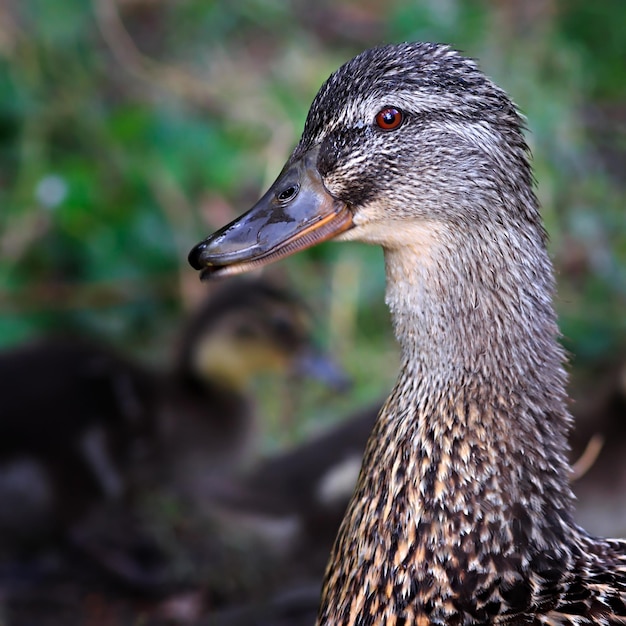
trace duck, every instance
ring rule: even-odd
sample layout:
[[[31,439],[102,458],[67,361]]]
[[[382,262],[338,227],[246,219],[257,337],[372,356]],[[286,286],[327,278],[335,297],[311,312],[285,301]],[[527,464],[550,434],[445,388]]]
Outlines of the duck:
[[[534,185],[523,119],[512,99],[479,69],[478,63],[442,43],[412,42],[375,47],[361,53],[334,72],[315,95],[300,139],[275,183],[251,210],[197,244],[189,253],[189,262],[205,278],[233,275],[261,266],[327,240],[358,241],[382,246],[386,272],[386,300],[401,353],[400,375],[376,420],[366,448],[359,477],[328,561],[316,624],[320,626],[463,624],[626,624],[626,542],[592,536],[575,523],[567,440],[572,421],[567,407],[566,364],[553,303],[555,280]]]
[[[364,450],[377,416],[380,404],[376,403],[364,407],[315,432],[304,440],[262,457],[243,472],[222,479],[211,495],[211,506],[231,528],[238,525],[257,537],[266,554],[274,555],[271,568],[280,571],[277,581],[288,575],[290,581],[318,583],[323,576],[326,561],[357,480]]]
[[[579,522],[596,534],[620,535],[626,531],[626,501],[614,496],[624,491],[626,475],[626,462],[623,451],[626,444],[624,422],[626,414],[626,362],[619,355],[610,361],[585,363],[585,368],[579,367],[572,372],[571,394],[573,403],[572,408],[575,420],[575,427],[570,440],[574,458],[581,459],[574,464],[575,476],[574,488],[577,499],[576,513]]]
[[[282,376],[310,376],[337,390],[349,381],[337,363],[316,347],[312,337],[312,314],[302,300],[271,279],[258,277],[218,284],[182,322],[169,367],[160,368],[125,355],[106,343],[89,338],[69,335],[46,337],[0,352],[0,395],[2,399],[0,426],[0,496],[5,504],[0,512],[0,557],[13,559],[41,553],[54,547],[81,553],[123,584],[134,589],[161,588],[164,576],[146,570],[132,557],[136,547],[154,543],[143,527],[145,497],[166,492],[194,505],[204,501],[207,478],[253,457],[257,424],[251,380],[267,372]]]
[[[67,335],[41,338],[0,352],[0,395],[2,399],[2,418],[0,422],[0,487],[5,504],[0,523],[3,539],[12,545],[34,541],[58,538],[58,532],[86,514],[95,502],[123,498],[126,489],[124,468],[137,451],[134,444],[153,433],[154,381],[149,372],[111,348],[89,339]]]
[[[258,455],[258,431],[261,422],[256,415],[253,382],[262,375],[273,374],[288,378],[309,378],[336,392],[344,392],[349,384],[349,378],[331,357],[316,347],[313,337],[313,315],[300,298],[268,279],[255,278],[223,282],[189,318],[179,338],[174,359],[175,365],[164,385],[164,396],[159,423],[160,451],[177,492],[199,503],[207,497],[218,480],[251,465]]]

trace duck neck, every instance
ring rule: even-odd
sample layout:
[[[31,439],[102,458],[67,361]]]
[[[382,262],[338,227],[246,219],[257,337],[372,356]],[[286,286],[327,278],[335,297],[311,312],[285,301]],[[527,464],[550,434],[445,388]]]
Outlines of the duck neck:
[[[357,624],[362,614],[418,616],[416,623],[491,623],[492,613],[507,605],[512,613],[529,607],[536,580],[554,580],[570,567],[577,532],[571,518],[572,501],[566,457],[568,417],[565,407],[563,356],[551,302],[552,272],[540,230],[517,228],[521,236],[514,241],[498,241],[498,235],[474,237],[465,229],[455,242],[450,233],[439,232],[431,246],[414,248],[410,245],[385,252],[387,272],[387,299],[402,352],[402,372],[376,423],[365,452],[361,474],[332,553],[317,624]]]
[[[493,229],[488,236],[472,236],[471,229],[456,240],[442,232],[426,255],[408,247],[385,251],[388,289],[387,300],[402,353],[402,372],[377,427],[398,444],[397,457],[416,449],[418,458],[409,481],[418,485],[411,507],[432,522],[455,518],[456,532],[463,534],[490,519],[492,525],[501,524],[504,532],[491,534],[494,542],[502,538],[539,550],[563,542],[571,525],[572,495],[569,485],[569,466],[566,458],[569,418],[566,408],[564,354],[557,340],[558,330],[552,305],[553,275],[541,229],[517,226],[520,236],[513,242]],[[510,538],[511,523],[523,523],[525,537]],[[506,546],[494,545],[492,550],[500,552]]]

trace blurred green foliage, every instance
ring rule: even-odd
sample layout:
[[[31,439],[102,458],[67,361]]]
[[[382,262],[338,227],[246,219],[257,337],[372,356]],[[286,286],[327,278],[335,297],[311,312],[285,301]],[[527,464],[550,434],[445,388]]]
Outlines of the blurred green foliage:
[[[558,304],[568,349],[589,358],[623,358],[626,330],[626,221],[623,198],[626,157],[626,83],[624,75],[626,4],[620,0],[499,2],[452,0],[320,2],[245,0],[236,3],[205,0],[66,0],[59,2],[12,0],[0,6],[0,347],[52,330],[93,333],[140,353],[163,354],[182,309],[201,296],[204,289],[186,263],[187,250],[198,240],[248,207],[277,173],[299,134],[308,106],[319,85],[334,68],[360,50],[382,42],[418,39],[446,41],[481,60],[482,67],[510,92],[527,116],[539,189],[560,280]],[[334,347],[358,382],[351,404],[377,397],[388,387],[396,355],[383,302],[384,274],[379,251],[354,245],[336,246],[331,243],[269,269],[282,275],[311,302],[319,318],[320,337]]]

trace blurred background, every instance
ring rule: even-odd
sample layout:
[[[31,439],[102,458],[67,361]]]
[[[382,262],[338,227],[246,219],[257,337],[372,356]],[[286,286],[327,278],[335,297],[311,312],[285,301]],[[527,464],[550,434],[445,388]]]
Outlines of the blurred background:
[[[321,0],[317,2],[265,0],[216,1],[204,0],[1,0],[0,5],[0,346],[6,354],[45,335],[82,336],[106,346],[135,365],[168,372],[189,318],[216,287],[201,283],[185,259],[195,243],[251,206],[274,179],[299,136],[310,103],[321,83],[335,68],[368,46],[407,40],[445,41],[479,59],[483,70],[510,93],[527,118],[538,190],[558,277],[558,308],[565,347],[571,352],[577,428],[572,454],[575,461],[598,433],[610,440],[588,464],[580,483],[581,517],[600,532],[626,533],[626,467],[621,466],[626,372],[626,70],[626,4],[620,0],[591,3],[581,0]],[[251,458],[263,457],[297,443],[359,409],[376,405],[391,386],[396,370],[396,352],[383,299],[384,271],[380,250],[359,245],[330,243],[269,267],[263,276],[304,302],[313,322],[307,327],[311,343],[334,358],[353,386],[295,381],[290,373],[255,375],[247,391],[258,409],[257,438]],[[189,595],[177,591],[184,607],[145,613],[143,618],[192,624],[229,594],[206,592],[215,570],[185,578],[191,567],[187,561],[176,576]],[[179,509],[159,500],[141,508],[164,534],[171,533]],[[93,592],[78,623],[137,623],[132,609],[127,620],[107,616]],[[5,602],[6,623],[19,623],[20,611],[36,602],[29,595],[21,603]],[[23,387],[37,394],[36,375],[25,369]],[[1,580],[17,580],[12,562]]]

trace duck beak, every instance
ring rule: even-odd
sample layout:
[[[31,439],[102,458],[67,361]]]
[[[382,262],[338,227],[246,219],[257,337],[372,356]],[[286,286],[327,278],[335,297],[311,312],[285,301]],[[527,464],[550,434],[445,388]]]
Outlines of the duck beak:
[[[346,392],[352,387],[352,381],[343,368],[342,368],[328,355],[317,351],[313,349],[310,349],[297,356],[294,362],[293,373],[297,378],[309,378],[319,382],[335,392],[342,393]]]
[[[288,163],[272,186],[252,209],[210,236],[192,249],[189,255],[189,262],[194,269],[202,271],[201,278],[236,274],[261,266],[332,238],[352,227],[352,214],[345,203],[333,197],[325,187],[316,166],[318,148],[313,148],[297,160]]]

